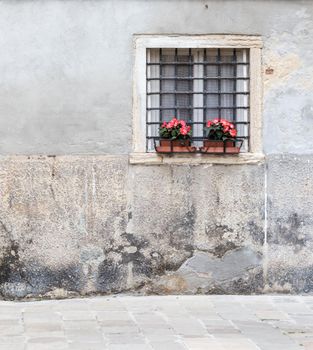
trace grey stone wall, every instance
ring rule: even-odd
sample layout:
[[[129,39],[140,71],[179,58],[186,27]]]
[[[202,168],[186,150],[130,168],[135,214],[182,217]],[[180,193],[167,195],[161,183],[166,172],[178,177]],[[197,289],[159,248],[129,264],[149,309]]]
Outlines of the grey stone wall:
[[[312,291],[312,219],[311,215],[313,192],[311,175],[313,168],[309,156],[270,156],[265,164],[255,164],[231,166],[215,165],[168,165],[154,166],[128,165],[128,156],[94,156],[26,157],[3,157],[0,175],[1,180],[0,239],[0,294],[7,298],[44,295],[61,296],[76,294],[131,292],[166,294],[171,293],[252,293],[275,292],[301,293]],[[267,230],[264,220],[266,208]]]
[[[79,1],[11,1],[0,1],[0,156],[0,295],[5,298],[17,298],[42,295],[58,297],[82,294],[126,292],[137,293],[313,293],[313,218],[313,140],[313,76],[312,72],[313,36],[313,3],[308,1],[180,1],[101,0]],[[128,158],[131,150],[132,68],[133,62],[132,35],[136,33],[234,33],[262,35],[263,43],[264,92],[263,99],[263,137],[265,161],[257,164],[235,165],[131,165]],[[272,74],[266,74],[266,68],[272,68]]]

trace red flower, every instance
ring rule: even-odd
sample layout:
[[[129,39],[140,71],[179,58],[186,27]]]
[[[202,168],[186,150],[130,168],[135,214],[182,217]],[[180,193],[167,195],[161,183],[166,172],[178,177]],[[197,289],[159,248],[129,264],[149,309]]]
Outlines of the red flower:
[[[229,132],[229,133],[232,137],[236,137],[237,133],[236,129],[231,129]]]
[[[221,118],[221,122],[223,126],[229,126],[230,124],[228,120],[222,119]]]
[[[178,126],[179,122],[180,121],[175,118],[172,119],[172,120],[174,127]]]
[[[188,133],[188,128],[187,127],[184,127],[180,128],[180,134],[183,135],[187,135]]]
[[[175,139],[183,136],[184,139],[190,137],[191,126],[188,126],[186,121],[184,120],[180,120],[174,117],[168,122],[164,122],[161,124],[160,131],[160,136],[162,136],[166,138],[171,138]],[[166,128],[168,130],[163,130]]]
[[[232,137],[236,137],[237,133],[237,131],[235,128],[234,124],[229,121],[230,120],[216,118],[211,121],[209,119],[206,124],[207,128],[211,128],[210,129],[206,131],[208,132],[207,136],[209,139],[218,140],[222,140],[226,138]]]

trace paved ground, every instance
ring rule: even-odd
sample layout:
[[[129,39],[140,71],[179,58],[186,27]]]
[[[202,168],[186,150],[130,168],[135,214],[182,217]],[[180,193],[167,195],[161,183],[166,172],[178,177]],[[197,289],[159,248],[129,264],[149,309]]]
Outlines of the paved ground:
[[[196,296],[136,297],[122,296],[120,297],[103,297],[55,301],[27,302],[20,303],[0,301],[0,350],[61,350],[65,349],[80,350],[141,350],[145,349],[164,350],[201,350],[205,349],[214,350],[313,350],[313,297],[269,296]]]

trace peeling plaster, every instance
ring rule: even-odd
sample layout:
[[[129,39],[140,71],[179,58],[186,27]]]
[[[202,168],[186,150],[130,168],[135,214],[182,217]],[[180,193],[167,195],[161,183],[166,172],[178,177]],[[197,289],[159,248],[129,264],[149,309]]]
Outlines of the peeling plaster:
[[[279,88],[287,85],[289,80],[292,79],[296,72],[301,68],[302,64],[300,57],[294,53],[290,53],[286,55],[278,55],[277,53],[271,52],[264,56],[264,89],[266,94],[269,90]],[[266,74],[267,67],[273,69],[273,74]]]

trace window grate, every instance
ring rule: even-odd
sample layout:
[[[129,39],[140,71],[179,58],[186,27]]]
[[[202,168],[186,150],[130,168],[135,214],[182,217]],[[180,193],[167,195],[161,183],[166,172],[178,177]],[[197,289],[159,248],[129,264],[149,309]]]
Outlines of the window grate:
[[[147,49],[147,118],[146,122],[147,132],[147,151],[155,151],[155,141],[160,139],[159,128],[163,121],[169,121],[174,117],[185,120],[193,128],[192,142],[197,146],[201,146],[204,138],[204,128],[208,120],[218,118],[226,119],[235,124],[238,132],[237,138],[243,140],[242,151],[249,151],[249,99],[250,95],[249,86],[249,49],[241,49],[224,48],[216,49],[176,49],[160,48],[160,49]]]

